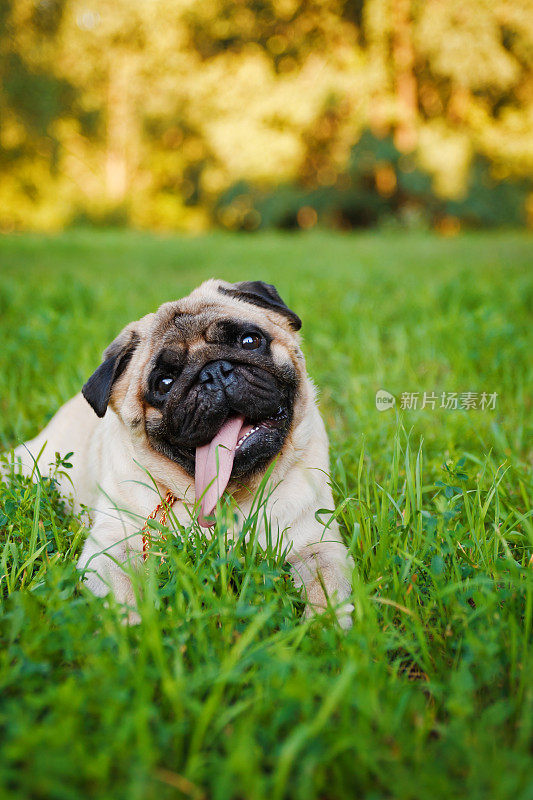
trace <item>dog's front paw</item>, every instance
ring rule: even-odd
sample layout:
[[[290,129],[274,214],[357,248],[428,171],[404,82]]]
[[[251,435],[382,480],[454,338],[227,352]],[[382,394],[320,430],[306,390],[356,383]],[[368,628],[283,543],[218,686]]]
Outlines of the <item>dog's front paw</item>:
[[[82,573],[82,578],[87,588],[98,597],[104,597],[110,593],[114,596],[117,602],[132,609],[136,608],[136,598],[130,577],[125,570],[128,568],[123,547],[120,542],[113,546],[108,546],[104,549],[96,537],[90,535],[86,542],[76,568]]]
[[[354,605],[346,599],[339,601],[336,591],[329,599],[329,604],[321,581],[317,578],[310,585],[306,586],[306,606],[304,614],[305,618],[310,619],[327,611],[328,607],[333,609],[338,622],[342,629],[347,630],[352,627],[352,619],[351,615],[354,609]]]
[[[351,629],[353,625],[352,614],[354,607],[352,603],[345,603],[338,607],[333,607],[336,618],[339,625],[343,630],[347,630]],[[313,606],[308,603],[307,602],[304,613],[304,618],[311,619],[324,613],[328,609],[320,606]]]
[[[122,624],[127,627],[131,626],[135,626],[140,624],[142,620],[141,616],[137,610],[130,608],[125,608],[126,612],[122,620]]]
[[[352,628],[353,624],[352,614],[354,610],[354,604],[346,602],[339,607],[335,609],[336,616],[340,627],[344,630],[348,630]]]

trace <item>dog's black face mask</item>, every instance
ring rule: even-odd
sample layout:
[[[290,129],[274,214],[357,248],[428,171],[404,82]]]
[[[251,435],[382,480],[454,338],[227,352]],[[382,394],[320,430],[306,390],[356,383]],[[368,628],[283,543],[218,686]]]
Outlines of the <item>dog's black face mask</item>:
[[[232,422],[240,418],[241,425],[235,422],[233,436],[237,436],[231,477],[242,478],[264,468],[281,449],[290,428],[297,385],[296,372],[290,363],[281,367],[274,362],[270,351],[271,337],[257,326],[234,320],[212,322],[204,333],[205,341],[189,349],[186,342],[162,349],[154,358],[144,399],[146,403],[159,411],[160,415],[147,415],[146,430],[153,447],[182,466],[192,477],[195,473],[196,450],[216,441],[220,432],[230,428]],[[201,327],[201,318],[193,321],[183,320],[189,336],[191,325]],[[222,446],[227,447],[226,440],[222,435]]]
[[[297,372],[289,357],[282,366],[272,357],[272,338],[268,331],[236,317],[220,319],[216,303],[197,314],[177,313],[161,332],[161,345],[150,362],[144,394],[146,434],[153,448],[181,466],[195,481],[197,499],[202,498],[202,519],[211,512],[231,478],[245,478],[265,468],[280,451],[290,430],[298,387]],[[111,398],[113,386],[126,371],[140,340],[133,326],[124,330],[104,353],[104,360],[82,389],[83,394],[99,417],[104,416]],[[218,286],[221,295],[268,310],[282,317],[291,329],[299,330],[302,321],[285,304],[273,286],[260,281]]]

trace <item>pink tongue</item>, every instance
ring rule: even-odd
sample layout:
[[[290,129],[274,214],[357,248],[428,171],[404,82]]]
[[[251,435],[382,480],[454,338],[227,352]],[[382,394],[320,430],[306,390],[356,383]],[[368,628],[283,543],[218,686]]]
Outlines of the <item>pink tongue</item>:
[[[214,522],[208,522],[205,518],[213,512],[230,479],[237,443],[244,424],[244,417],[240,416],[226,421],[211,442],[201,447],[196,448],[195,473],[195,487],[196,499],[201,501],[199,520],[200,525],[207,527],[213,526]]]

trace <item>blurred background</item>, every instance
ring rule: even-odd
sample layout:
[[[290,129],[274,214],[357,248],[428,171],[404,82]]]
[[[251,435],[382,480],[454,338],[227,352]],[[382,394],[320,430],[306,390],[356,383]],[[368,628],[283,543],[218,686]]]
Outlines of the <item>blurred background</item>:
[[[533,7],[531,0],[266,0],[254,3],[235,0],[0,0],[0,229],[5,232],[27,229],[50,231],[76,226],[126,226],[143,229],[200,232],[214,227],[250,231],[267,228],[308,229],[318,226],[347,229],[375,226],[428,227],[450,236],[468,227],[533,225]]]

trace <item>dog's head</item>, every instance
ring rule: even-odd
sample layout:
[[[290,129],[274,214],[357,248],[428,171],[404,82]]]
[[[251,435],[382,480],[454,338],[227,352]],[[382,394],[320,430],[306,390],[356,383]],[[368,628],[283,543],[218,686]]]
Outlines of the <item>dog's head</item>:
[[[103,417],[109,404],[135,438],[145,437],[151,449],[178,465],[195,480],[197,498],[202,497],[202,522],[210,514],[231,479],[243,481],[264,469],[284,449],[299,413],[305,369],[297,332],[302,325],[298,316],[287,307],[273,286],[260,282],[228,283],[212,280],[206,282],[184,299],[164,304],[157,312],[127,326],[105,352],[103,362],[83,387],[83,394],[98,415]]]

